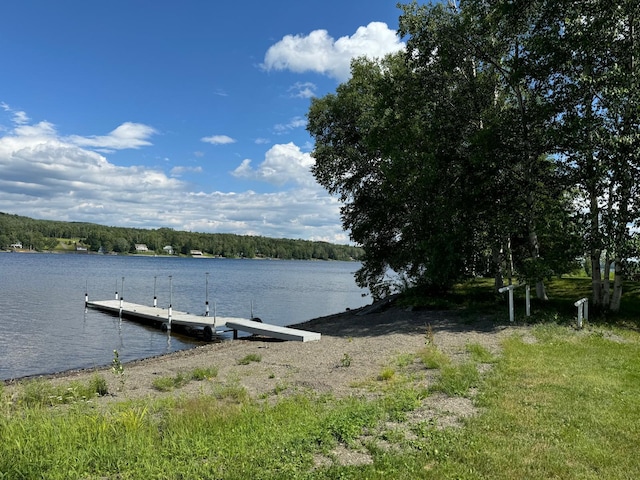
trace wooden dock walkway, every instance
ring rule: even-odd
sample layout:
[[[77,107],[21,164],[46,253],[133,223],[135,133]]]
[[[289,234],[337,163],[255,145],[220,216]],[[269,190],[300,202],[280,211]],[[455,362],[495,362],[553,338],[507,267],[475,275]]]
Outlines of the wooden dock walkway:
[[[162,308],[142,305],[115,299],[117,300],[86,301],[86,307],[95,309],[143,323],[154,325],[164,330],[172,329],[177,327],[187,333],[201,332],[205,340],[210,341],[220,332],[234,330],[234,338],[238,331],[242,331],[278,339],[303,342],[320,340],[322,334],[291,328],[278,326],[243,318],[211,316],[200,316],[172,309]]]

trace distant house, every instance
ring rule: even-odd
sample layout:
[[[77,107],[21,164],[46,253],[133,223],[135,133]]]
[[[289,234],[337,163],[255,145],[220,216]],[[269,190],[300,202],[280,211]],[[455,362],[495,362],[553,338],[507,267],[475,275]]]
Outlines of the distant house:
[[[18,249],[22,249],[23,247],[22,243],[21,242],[18,242],[11,244],[11,248]]]
[[[135,244],[135,248],[136,252],[148,252],[149,249],[148,248],[146,244]]]
[[[168,246],[163,247],[163,251],[169,255],[173,255],[174,254],[174,250],[172,246],[170,245],[166,245]]]
[[[88,252],[88,247],[79,245],[76,245],[75,250],[78,252]]]
[[[190,250],[191,257],[192,256],[203,256],[203,252],[200,250]]]

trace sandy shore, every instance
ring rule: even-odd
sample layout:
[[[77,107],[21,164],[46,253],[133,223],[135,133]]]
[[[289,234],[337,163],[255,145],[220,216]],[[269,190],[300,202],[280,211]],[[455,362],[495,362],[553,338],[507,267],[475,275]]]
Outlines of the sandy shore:
[[[192,349],[124,364],[124,385],[109,367],[92,370],[67,372],[46,377],[55,383],[89,380],[97,372],[107,380],[110,394],[97,400],[103,402],[170,395],[182,396],[199,393],[208,393],[218,385],[242,385],[253,398],[310,390],[341,396],[365,393],[364,381],[375,381],[385,367],[394,367],[401,355],[414,354],[425,346],[427,329],[432,331],[436,346],[455,360],[464,358],[466,343],[480,343],[494,353],[499,353],[501,339],[510,334],[518,327],[495,326],[489,319],[463,320],[453,311],[409,311],[395,307],[390,307],[381,312],[364,315],[348,312],[316,319],[297,325],[296,328],[322,333],[321,340],[314,342],[286,342],[257,337],[204,345]],[[182,387],[169,392],[160,392],[152,385],[155,379],[189,373],[197,368],[215,367],[218,372],[216,378],[203,382],[193,381]],[[258,355],[262,360],[245,365],[237,363],[249,354]],[[415,369],[424,370],[415,359]],[[19,388],[8,384],[7,389]]]

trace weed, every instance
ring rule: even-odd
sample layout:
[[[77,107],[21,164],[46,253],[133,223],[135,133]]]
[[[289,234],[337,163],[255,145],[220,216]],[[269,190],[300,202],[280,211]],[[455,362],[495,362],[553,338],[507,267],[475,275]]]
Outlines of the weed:
[[[111,364],[111,369],[113,373],[119,380],[120,384],[119,391],[124,390],[125,380],[125,370],[123,365],[120,360],[118,351],[114,349],[113,352],[113,358]]]
[[[398,356],[396,360],[396,364],[399,368],[403,368],[408,366],[412,364],[414,362],[415,356],[414,354],[406,353]]]
[[[427,324],[426,330],[425,333],[425,344],[429,346],[430,345],[435,345],[435,340],[434,333],[432,329],[431,324]]]
[[[106,381],[104,377],[100,375],[96,374],[92,378],[89,385],[89,389],[94,392],[98,396],[104,396],[108,394],[108,386]]]
[[[201,368],[197,368],[192,371],[190,375],[190,379],[198,381],[209,380],[218,376],[218,367],[210,367],[206,368],[202,367]]]
[[[243,358],[237,361],[238,365],[248,365],[252,362],[261,362],[262,358],[259,354],[252,353],[247,355]]]
[[[445,366],[450,364],[450,359],[433,345],[428,345],[422,349],[418,352],[418,356],[423,364],[428,369],[439,369]]]
[[[187,384],[189,380],[184,374],[180,373],[173,377],[162,377],[155,379],[152,383],[153,387],[157,390],[165,392],[173,390],[175,388],[179,388]]]
[[[395,371],[393,368],[389,367],[385,367],[378,376],[378,380],[383,381],[388,381],[392,379],[395,375]]]
[[[216,385],[213,391],[214,397],[219,400],[231,400],[236,402],[241,403],[247,399],[248,395],[246,389],[242,386],[236,382],[220,385]]]
[[[340,362],[340,365],[343,367],[348,367],[351,365],[352,361],[352,357],[347,353],[345,353],[342,358]]]
[[[433,390],[443,392],[450,396],[465,396],[469,394],[469,389],[478,385],[480,376],[475,363],[469,362],[459,365],[449,365],[442,367],[439,381],[433,386]]]

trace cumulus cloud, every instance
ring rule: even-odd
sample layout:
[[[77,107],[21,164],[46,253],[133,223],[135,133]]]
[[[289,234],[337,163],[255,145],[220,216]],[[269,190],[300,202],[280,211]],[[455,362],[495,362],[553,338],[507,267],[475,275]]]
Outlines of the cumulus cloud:
[[[54,125],[46,121],[28,125],[16,120],[13,129],[0,133],[0,211],[37,218],[142,228],[170,227],[179,230],[261,235],[273,237],[300,238],[346,243],[348,239],[340,226],[338,202],[315,184],[309,170],[312,159],[293,144],[275,145],[268,151],[262,164],[254,172],[248,164],[237,169],[238,177],[262,179],[276,184],[293,183],[292,189],[273,193],[202,191],[194,191],[191,185],[175,177],[187,172],[200,171],[202,167],[175,167],[168,175],[161,170],[142,166],[118,166],[110,162],[107,156],[71,141],[76,136],[64,137],[58,134]]]
[[[112,131],[108,135],[100,136],[92,136],[86,137],[75,135],[68,136],[66,140],[73,144],[82,147],[89,147],[99,149],[103,149],[107,151],[127,149],[138,149],[142,147],[152,145],[148,138],[158,133],[154,128],[144,124],[129,122],[125,122]]]
[[[287,35],[267,50],[262,66],[267,70],[288,70],[299,73],[311,71],[330,76],[339,81],[346,81],[350,75],[350,63],[353,58],[364,56],[372,58],[380,58],[390,53],[396,52],[405,48],[405,44],[401,42],[395,31],[388,28],[387,24],[380,22],[371,22],[365,27],[359,27],[353,35],[342,37],[336,40],[330,36],[326,30],[316,30],[307,35]]]
[[[310,187],[317,185],[311,173],[310,169],[313,164],[313,160],[310,154],[302,152],[299,147],[292,143],[285,144],[277,144],[272,147],[266,152],[264,161],[255,170],[251,165],[251,159],[245,159],[232,173],[235,177],[239,178],[263,181],[278,186],[282,186],[288,183]]]
[[[236,140],[226,135],[211,135],[213,136],[204,137],[200,140],[203,142],[208,143],[215,145],[219,145],[235,143]]]

